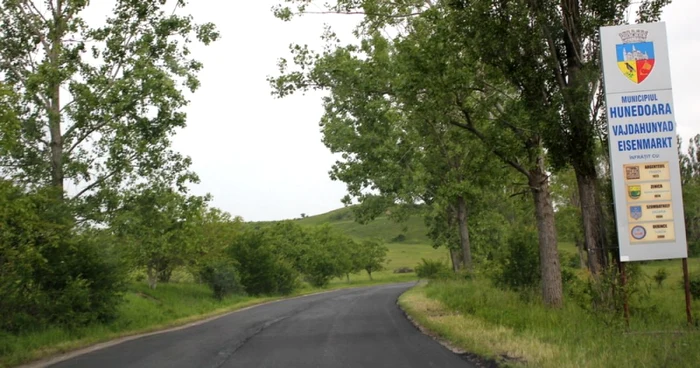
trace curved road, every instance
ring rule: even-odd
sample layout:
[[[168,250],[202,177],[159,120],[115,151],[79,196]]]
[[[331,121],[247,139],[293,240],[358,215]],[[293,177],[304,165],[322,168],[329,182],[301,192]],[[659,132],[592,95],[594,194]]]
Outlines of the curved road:
[[[322,367],[326,368],[347,367],[475,367],[420,332],[406,318],[396,303],[397,297],[415,283],[404,283],[335,291],[267,304],[230,314],[192,327],[136,339],[60,362],[50,367],[101,368],[141,367],[158,368],[201,367],[205,368],[262,367]]]

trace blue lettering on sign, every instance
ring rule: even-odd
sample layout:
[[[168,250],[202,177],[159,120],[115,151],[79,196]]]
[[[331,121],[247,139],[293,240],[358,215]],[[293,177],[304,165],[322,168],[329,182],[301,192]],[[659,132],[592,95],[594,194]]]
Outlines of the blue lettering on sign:
[[[622,96],[621,98],[621,102],[624,103],[637,103],[651,101],[658,101],[657,95],[655,94],[642,94],[640,95],[636,95]]]
[[[610,119],[619,118],[633,117],[652,116],[672,114],[672,111],[670,103],[659,103],[657,104],[636,105],[624,106],[614,106],[609,108],[608,116]]]
[[[623,135],[642,134],[666,132],[673,132],[674,128],[674,123],[671,121],[665,121],[661,122],[634,123],[621,125],[612,125],[613,134],[616,136]]]
[[[655,149],[670,148],[674,148],[673,143],[673,137],[665,137],[661,138],[646,138],[636,139],[622,140],[617,142],[619,152],[620,151],[627,151],[644,150]]]

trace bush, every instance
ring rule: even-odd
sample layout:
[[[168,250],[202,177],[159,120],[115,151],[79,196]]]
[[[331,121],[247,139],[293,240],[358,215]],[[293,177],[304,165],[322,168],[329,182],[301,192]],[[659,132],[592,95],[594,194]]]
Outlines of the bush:
[[[0,322],[0,329],[12,332],[17,332],[51,324],[75,327],[95,322],[105,322],[114,319],[126,285],[126,276],[117,257],[110,253],[109,238],[96,231],[76,232],[73,228],[69,210],[63,203],[54,200],[52,193],[26,193],[5,182],[0,182],[0,229],[0,283],[0,309],[4,314]]]
[[[49,260],[43,271],[36,274],[36,280],[46,289],[48,298],[47,302],[50,306],[46,311],[51,315],[50,322],[72,327],[84,325],[95,322],[107,322],[116,318],[119,304],[122,300],[123,293],[126,289],[126,276],[123,266],[109,248],[88,236],[84,235],[76,238],[77,242],[67,241],[62,247],[54,248],[52,252],[44,253],[45,259]]]
[[[352,211],[346,210],[342,210],[344,211],[340,211],[336,212],[329,216],[330,220],[335,222],[338,221],[349,220],[353,220],[354,218]]]
[[[657,270],[653,277],[658,287],[662,287],[663,282],[667,279],[668,275],[668,273],[666,269],[662,267]]]
[[[401,274],[408,273],[413,273],[414,271],[412,268],[408,267],[401,267],[394,270],[393,273]]]
[[[298,273],[290,262],[284,259],[263,230],[249,229],[235,239],[233,243],[228,249],[228,254],[237,262],[241,281],[247,293],[252,295],[273,294],[290,294],[298,285]]]
[[[406,240],[406,236],[403,234],[398,234],[398,235],[392,238],[391,241],[393,243],[400,243],[405,241]]]
[[[240,277],[233,262],[224,258],[218,258],[207,262],[201,267],[200,274],[201,279],[212,289],[215,298],[219,300],[226,296],[231,294],[242,293],[244,289],[240,281]]]
[[[427,260],[422,257],[422,263],[417,265],[415,268],[415,271],[418,277],[423,278],[433,279],[444,278],[449,276],[453,274],[453,272],[444,262],[437,260]]]
[[[540,280],[538,241],[537,234],[534,230],[528,229],[520,229],[510,234],[507,240],[506,248],[506,252],[502,257],[500,268],[492,274],[492,279],[497,287],[516,290],[520,290],[537,286]]]
[[[580,262],[579,255],[575,253],[574,254],[560,253],[560,264],[565,267],[568,267],[574,269],[579,269],[580,267]]]
[[[690,290],[693,300],[700,299],[700,274],[695,274],[690,277]]]

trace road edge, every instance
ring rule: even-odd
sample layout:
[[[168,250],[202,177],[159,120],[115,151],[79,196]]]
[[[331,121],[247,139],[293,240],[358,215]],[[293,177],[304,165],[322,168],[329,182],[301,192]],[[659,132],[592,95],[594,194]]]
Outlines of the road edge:
[[[145,337],[172,332],[200,325],[229,315],[265,305],[317,295],[347,290],[366,288],[396,284],[400,284],[405,282],[393,282],[391,283],[340,288],[287,297],[281,297],[278,299],[265,301],[257,303],[240,308],[223,312],[193,321],[184,322],[181,324],[154,331],[133,334],[116,338],[110,340],[91,344],[65,352],[55,354],[16,366],[9,366],[15,368],[42,368],[89,353],[100,350],[133,340]],[[194,315],[187,318],[196,318]]]
[[[501,368],[502,366],[495,360],[483,357],[473,353],[468,352],[461,348],[460,348],[447,339],[443,338],[433,330],[419,323],[417,319],[412,315],[401,305],[400,300],[401,296],[417,287],[422,287],[428,282],[425,280],[419,280],[415,285],[407,290],[398,297],[396,303],[398,307],[406,318],[418,331],[434,340],[444,347],[464,360],[481,368]]]

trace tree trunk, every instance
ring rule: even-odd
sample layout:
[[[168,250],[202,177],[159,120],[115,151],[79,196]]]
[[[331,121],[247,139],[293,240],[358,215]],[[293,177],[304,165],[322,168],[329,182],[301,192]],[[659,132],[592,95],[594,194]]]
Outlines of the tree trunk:
[[[53,187],[59,189],[61,197],[63,196],[63,182],[64,178],[63,167],[63,147],[61,127],[61,117],[60,94],[61,80],[59,76],[60,66],[60,61],[63,31],[62,26],[63,21],[62,17],[63,7],[62,1],[58,1],[55,11],[53,15],[56,28],[51,35],[51,48],[48,56],[53,74],[49,80],[48,92],[49,96],[48,117],[50,137],[51,169],[51,183]]]
[[[563,304],[563,291],[560,262],[558,252],[554,213],[549,188],[547,174],[544,169],[543,157],[537,157],[537,168],[530,173],[529,180],[529,184],[533,195],[536,212],[539,240],[539,246],[541,281],[543,301],[548,307],[560,308]]]
[[[158,276],[157,278],[158,274],[157,271],[152,267],[148,267],[147,270],[147,279],[148,285],[150,289],[155,290],[157,286]]]
[[[368,269],[366,270],[368,274],[370,280],[373,280],[372,276],[372,272],[371,269]]]
[[[454,272],[458,272],[460,268],[460,255],[458,251],[451,249],[449,251],[453,269]]]
[[[170,280],[172,275],[173,269],[169,267],[164,267],[166,268],[161,269],[157,272],[158,276],[158,281],[162,283],[169,283]]]
[[[594,170],[592,175],[581,170],[576,170],[576,175],[579,192],[584,234],[584,244],[588,254],[588,266],[591,274],[597,277],[605,267],[607,263],[607,256],[605,253],[605,241],[602,231],[602,211],[597,189],[595,172]]]
[[[576,234],[574,238],[575,244],[579,257],[579,267],[582,269],[586,268],[586,259],[584,249],[584,245],[581,240],[578,234]]]
[[[472,260],[468,224],[467,222],[468,218],[468,211],[467,207],[466,202],[463,196],[458,196],[458,209],[457,213],[460,238],[464,266],[470,273],[472,270]]]
[[[346,273],[347,282],[349,285],[350,281],[349,273]]]

